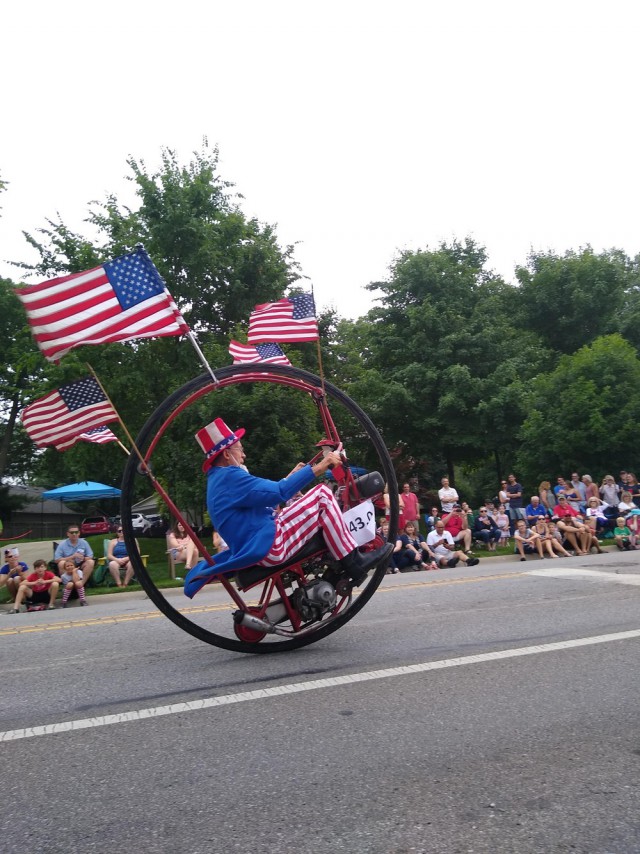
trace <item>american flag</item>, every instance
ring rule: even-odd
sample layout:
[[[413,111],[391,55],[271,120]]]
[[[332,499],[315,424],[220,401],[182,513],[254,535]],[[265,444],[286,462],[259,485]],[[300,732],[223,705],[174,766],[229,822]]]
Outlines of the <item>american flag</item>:
[[[56,450],[60,451],[64,451],[76,444],[79,441],[85,441],[91,443],[102,444],[119,441],[118,437],[106,426],[102,426],[82,433],[78,436],[68,440],[68,441],[55,445]]]
[[[254,346],[241,343],[231,340],[228,350],[234,360],[234,364],[241,363],[251,363],[262,362],[283,365],[290,365],[290,362],[278,344],[273,343],[263,344],[258,344]]]
[[[91,270],[20,288],[15,291],[24,305],[32,332],[47,361],[56,362],[72,349],[87,344],[99,344],[143,338],[179,335],[189,331],[188,327],[149,256],[143,248],[138,248],[133,252]]]
[[[22,414],[22,423],[30,437],[39,447],[58,446],[76,438],[90,429],[117,420],[118,416],[93,377],[87,377],[60,388],[39,399],[25,409]]]
[[[313,296],[309,294],[303,294],[281,299],[277,302],[258,305],[250,316],[248,339],[250,344],[268,343],[273,341],[284,342],[302,342],[319,340],[319,336]]]

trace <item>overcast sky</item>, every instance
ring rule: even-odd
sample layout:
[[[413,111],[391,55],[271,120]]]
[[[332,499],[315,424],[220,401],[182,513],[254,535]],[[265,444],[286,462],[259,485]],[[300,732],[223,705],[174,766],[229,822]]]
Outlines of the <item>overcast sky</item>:
[[[410,2],[269,0],[236,2],[117,0],[108,3],[8,1],[2,10],[0,175],[11,185],[0,198],[0,274],[18,280],[20,273],[3,261],[34,258],[20,232],[33,231],[58,212],[69,226],[80,229],[89,201],[113,193],[126,203],[134,201],[125,158],[132,156],[155,167],[163,146],[175,149],[184,163],[205,137],[220,148],[220,173],[244,195],[243,211],[276,225],[281,245],[298,242],[296,256],[315,287],[317,302],[351,318],[363,314],[372,303],[364,284],[384,278],[399,248],[423,248],[470,235],[488,248],[490,266],[512,282],[514,266],[525,261],[531,248],[561,251],[590,243],[596,250],[618,246],[633,255],[640,251],[638,103],[640,4],[632,2],[459,0]]]

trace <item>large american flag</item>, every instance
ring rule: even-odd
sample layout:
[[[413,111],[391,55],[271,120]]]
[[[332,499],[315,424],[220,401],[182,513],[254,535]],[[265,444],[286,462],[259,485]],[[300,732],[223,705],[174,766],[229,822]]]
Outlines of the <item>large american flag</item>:
[[[252,345],[245,344],[231,340],[228,350],[234,360],[234,364],[241,363],[255,363],[259,362],[283,365],[290,365],[290,362],[278,344],[273,343]]]
[[[81,440],[89,443],[103,444],[113,442],[119,442],[118,438],[110,429],[105,426],[101,426],[85,432],[64,442],[55,445],[56,450],[60,451],[64,451],[71,447]]]
[[[250,316],[248,338],[249,344],[254,344],[274,342],[302,342],[318,340],[319,336],[313,296],[309,294],[302,294],[280,300],[277,302],[258,305]]]
[[[188,327],[149,256],[143,248],[138,248],[133,252],[91,270],[20,288],[16,291],[24,306],[32,332],[45,358],[55,363],[72,349],[87,344],[99,344],[143,338],[179,335],[189,331]]]
[[[58,446],[78,437],[90,429],[117,420],[118,416],[93,377],[87,377],[64,386],[39,399],[25,409],[22,414],[22,423],[30,437],[39,447]]]

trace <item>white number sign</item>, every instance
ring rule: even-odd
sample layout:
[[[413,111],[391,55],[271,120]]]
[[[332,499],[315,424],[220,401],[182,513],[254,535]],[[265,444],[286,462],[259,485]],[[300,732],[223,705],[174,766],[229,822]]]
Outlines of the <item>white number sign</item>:
[[[374,510],[373,503],[369,500],[345,512],[343,515],[344,520],[351,534],[358,545],[363,545],[369,542],[375,538],[376,532],[375,514]]]

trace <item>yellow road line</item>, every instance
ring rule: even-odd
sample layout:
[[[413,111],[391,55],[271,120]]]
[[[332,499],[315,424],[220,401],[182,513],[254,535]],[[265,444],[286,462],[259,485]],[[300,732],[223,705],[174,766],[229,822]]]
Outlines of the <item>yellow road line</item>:
[[[158,610],[148,612],[142,612],[118,616],[101,617],[89,619],[68,621],[56,623],[48,623],[40,625],[0,629],[0,636],[55,631],[63,629],[82,628],[143,620],[154,619],[165,616]],[[522,572],[509,573],[467,578],[419,581],[386,587],[380,586],[375,594],[386,593],[431,586],[444,586],[521,577],[527,574]],[[183,608],[178,610],[186,616],[204,613],[229,611],[236,607],[233,603]],[[248,604],[258,605],[257,601]]]

